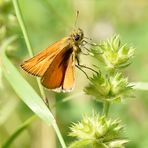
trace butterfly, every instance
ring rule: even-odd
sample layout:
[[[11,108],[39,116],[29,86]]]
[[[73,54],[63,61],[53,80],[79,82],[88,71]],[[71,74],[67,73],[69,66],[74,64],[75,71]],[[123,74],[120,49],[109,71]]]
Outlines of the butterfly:
[[[75,63],[79,53],[81,52],[81,47],[84,38],[84,34],[82,30],[83,29],[77,28],[67,37],[65,37],[62,39],[54,43],[44,50],[35,56],[25,61],[21,64],[22,69],[35,76],[41,77],[41,82],[43,86],[49,89],[56,89],[60,88],[63,91],[68,91],[72,89],[75,81],[74,70],[75,72]]]

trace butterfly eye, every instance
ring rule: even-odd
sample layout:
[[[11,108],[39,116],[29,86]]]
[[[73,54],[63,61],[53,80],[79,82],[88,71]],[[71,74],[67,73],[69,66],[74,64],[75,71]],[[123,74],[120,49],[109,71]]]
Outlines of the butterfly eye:
[[[74,37],[75,41],[77,41],[81,38],[80,37],[79,35],[75,35]]]

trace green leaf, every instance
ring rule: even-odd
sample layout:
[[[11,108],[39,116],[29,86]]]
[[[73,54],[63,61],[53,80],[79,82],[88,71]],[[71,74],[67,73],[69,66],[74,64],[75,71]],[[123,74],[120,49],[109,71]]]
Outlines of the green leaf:
[[[43,120],[48,124],[51,123],[53,124],[55,121],[53,116],[45,104],[42,99],[35,91],[26,80],[22,77],[18,71],[10,61],[4,53],[2,56],[2,67],[3,73],[5,77],[8,81],[16,93],[24,102],[30,109],[34,112]]]
[[[66,147],[60,132],[55,120],[52,114],[48,108],[45,104],[42,99],[30,85],[21,75],[19,72],[11,62],[6,55],[4,49],[6,49],[9,44],[13,41],[14,41],[14,38],[11,38],[7,40],[3,46],[2,51],[3,49],[2,56],[2,68],[3,74],[10,84],[16,93],[29,108],[38,116],[46,123],[49,125],[51,124],[55,130],[56,133],[63,148],[65,148]]]

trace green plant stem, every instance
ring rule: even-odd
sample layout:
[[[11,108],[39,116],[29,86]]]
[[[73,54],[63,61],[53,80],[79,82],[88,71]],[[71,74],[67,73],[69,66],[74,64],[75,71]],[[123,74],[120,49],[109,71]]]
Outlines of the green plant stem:
[[[29,55],[31,58],[34,54],[31,46],[31,44],[28,37],[28,33],[27,33],[24,21],[22,15],[18,2],[18,0],[13,0],[13,3],[15,10],[16,15],[20,26],[23,33],[24,38],[25,40]]]
[[[103,115],[107,117],[108,115],[110,104],[109,102],[104,102],[103,105]]]
[[[33,57],[34,54],[32,49],[30,41],[28,35],[25,25],[22,15],[18,2],[18,0],[13,0],[13,3],[17,18],[20,26],[23,33],[23,34],[25,41],[28,51],[30,57]],[[44,101],[45,103],[46,101],[46,96],[42,86],[40,82],[39,78],[37,78],[37,81],[40,92],[42,97]]]
[[[66,148],[66,145],[61,134],[56,122],[55,120],[55,124],[53,123],[54,130],[55,130],[61,144],[62,148]]]
[[[33,50],[32,50],[30,42],[28,36],[24,23],[22,15],[20,9],[18,2],[18,0],[12,0],[13,2],[13,3],[15,10],[17,18],[23,33],[27,47],[30,57],[34,56],[33,55]],[[56,123],[56,122],[55,120],[55,124],[51,124],[53,125],[54,129],[55,130],[60,142],[62,146],[62,148],[66,148],[66,146],[62,136],[58,127]],[[37,80],[38,84],[42,97],[43,98],[45,103],[47,102],[46,99],[45,93],[44,92],[43,87],[42,87],[40,82],[38,78]],[[46,103],[47,107],[48,107],[48,106]]]

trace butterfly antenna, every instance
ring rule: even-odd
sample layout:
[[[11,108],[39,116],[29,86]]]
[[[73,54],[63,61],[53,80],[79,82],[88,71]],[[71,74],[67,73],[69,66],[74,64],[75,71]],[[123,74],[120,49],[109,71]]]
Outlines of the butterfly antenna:
[[[79,14],[79,11],[77,9],[76,16],[74,27],[76,28],[77,27],[77,23]]]

